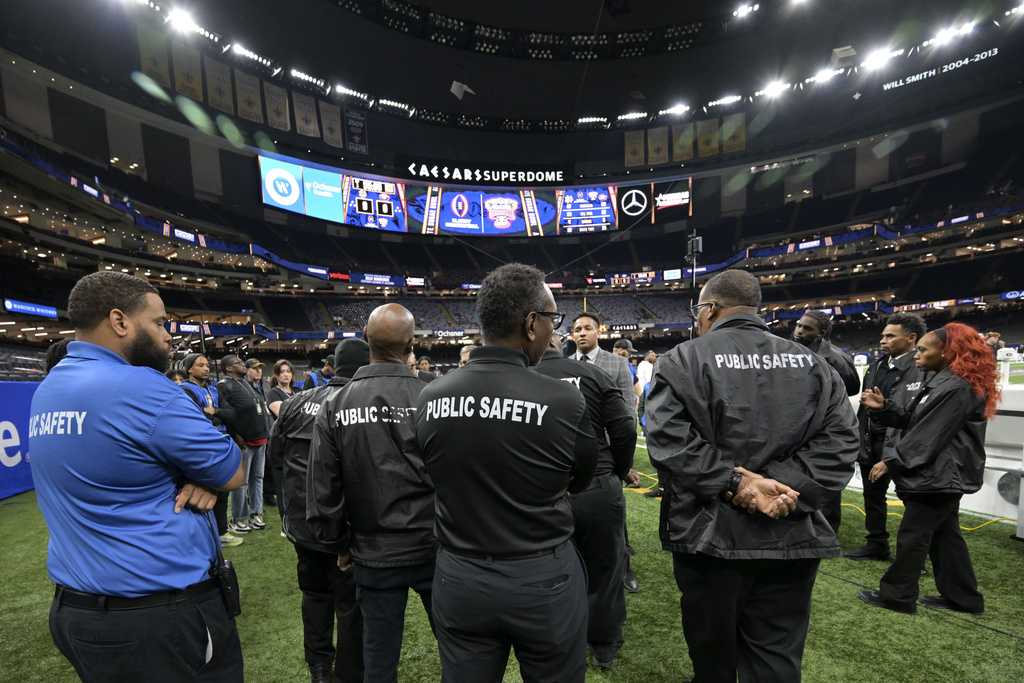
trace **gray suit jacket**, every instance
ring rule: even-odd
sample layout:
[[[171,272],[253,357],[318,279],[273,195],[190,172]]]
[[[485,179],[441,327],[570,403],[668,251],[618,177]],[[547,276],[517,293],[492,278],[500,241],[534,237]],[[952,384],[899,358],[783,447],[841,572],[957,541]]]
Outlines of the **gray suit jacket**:
[[[633,379],[628,367],[626,359],[599,348],[594,364],[608,374],[622,393],[627,405],[631,408],[631,412],[635,414],[636,398],[633,388]]]

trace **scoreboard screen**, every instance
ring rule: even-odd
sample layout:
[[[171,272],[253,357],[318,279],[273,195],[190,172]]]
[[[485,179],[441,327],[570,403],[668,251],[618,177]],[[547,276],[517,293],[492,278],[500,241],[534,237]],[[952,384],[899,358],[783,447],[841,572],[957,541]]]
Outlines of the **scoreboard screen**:
[[[343,194],[342,205],[345,210],[344,223],[361,227],[393,232],[407,232],[407,213],[404,184],[392,181],[368,178],[346,174]]]
[[[615,229],[617,225],[617,213],[616,190],[615,186],[602,186],[598,187],[580,187],[568,188],[556,191],[558,210],[558,234],[575,234],[601,232]]]
[[[553,196],[550,192],[527,190],[501,192],[463,189],[450,189],[438,186],[410,187],[409,196],[409,212],[411,230],[432,235],[476,235],[495,236],[508,235],[538,237],[554,233],[555,210]]]

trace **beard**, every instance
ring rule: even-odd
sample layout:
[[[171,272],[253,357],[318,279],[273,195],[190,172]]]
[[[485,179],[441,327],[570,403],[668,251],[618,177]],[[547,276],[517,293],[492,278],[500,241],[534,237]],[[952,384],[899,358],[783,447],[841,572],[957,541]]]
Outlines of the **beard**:
[[[126,350],[126,359],[131,365],[152,368],[162,373],[166,371],[169,363],[169,353],[162,345],[156,342],[146,335],[139,333],[130,343]]]

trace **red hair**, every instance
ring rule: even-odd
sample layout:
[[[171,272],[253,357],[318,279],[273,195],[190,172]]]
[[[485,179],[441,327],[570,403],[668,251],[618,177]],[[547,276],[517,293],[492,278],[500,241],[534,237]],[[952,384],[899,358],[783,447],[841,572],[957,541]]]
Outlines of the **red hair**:
[[[985,398],[984,416],[988,420],[995,414],[1000,395],[996,362],[990,346],[984,342],[976,329],[961,323],[950,323],[937,330],[937,335],[944,344],[943,356],[951,372],[967,382],[977,396]]]

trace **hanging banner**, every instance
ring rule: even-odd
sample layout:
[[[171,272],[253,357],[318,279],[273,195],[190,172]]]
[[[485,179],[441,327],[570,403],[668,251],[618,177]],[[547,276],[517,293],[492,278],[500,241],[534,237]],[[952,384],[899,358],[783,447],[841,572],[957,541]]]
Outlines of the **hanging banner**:
[[[214,108],[232,115],[235,113],[233,93],[230,68],[225,64],[204,56],[204,62],[207,91],[209,104]]]
[[[674,162],[684,162],[694,159],[694,123],[689,123],[672,125],[672,158]]]
[[[263,123],[262,102],[259,79],[235,68],[234,72],[238,113],[240,117],[249,121],[261,124]]]
[[[296,126],[296,130],[299,134],[311,137],[320,137],[320,131],[317,119],[316,106],[314,98],[303,94],[292,91],[291,93],[295,116]]]
[[[291,129],[289,104],[287,95],[287,91],[280,87],[264,81],[263,86],[266,102],[267,116],[268,124],[273,128],[284,131],[288,131]]]
[[[366,117],[363,112],[345,109],[345,136],[348,150],[355,153],[368,154],[368,143],[366,125]]]
[[[668,163],[669,159],[668,144],[668,127],[657,127],[647,130],[647,163],[652,166]]]
[[[344,148],[341,123],[341,110],[339,106],[326,102],[322,100],[318,100],[324,142],[334,147],[340,148]]]
[[[168,56],[168,40],[165,32],[140,24],[137,28],[137,36],[139,51],[139,61],[141,70],[162,86],[170,88],[171,84]]]
[[[624,131],[625,163],[626,167],[642,166],[645,160],[644,149],[644,130]]]
[[[722,122],[721,136],[722,138],[722,149],[723,153],[729,153],[742,152],[746,150],[746,136],[745,113],[741,112],[724,116]]]
[[[696,125],[697,133],[697,143],[698,155],[702,158],[718,155],[720,150],[719,127],[719,119],[711,119],[698,121]]]
[[[203,84],[200,52],[193,47],[175,40],[172,44],[172,51],[175,80],[175,89],[180,93],[198,102],[203,102]]]
[[[0,382],[0,500],[34,488],[33,487],[29,457],[29,430],[31,401],[39,382]]]

